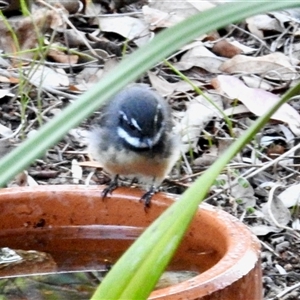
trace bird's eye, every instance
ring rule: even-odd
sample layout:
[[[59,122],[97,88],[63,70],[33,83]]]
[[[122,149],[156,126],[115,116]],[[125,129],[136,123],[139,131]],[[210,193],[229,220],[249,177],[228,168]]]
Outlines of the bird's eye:
[[[127,122],[127,124],[130,129],[130,130],[134,131],[138,129],[134,126],[135,125],[129,122],[128,124]]]
[[[126,127],[128,131],[129,130],[132,131],[136,131],[138,130],[135,125],[131,122],[130,121],[127,117],[124,117],[124,115],[120,115],[120,118],[119,118],[121,126],[125,129]]]
[[[142,131],[142,130],[135,118],[129,118],[126,114],[125,112],[121,111],[119,113],[119,118],[120,124],[126,131],[126,129],[131,131],[132,132],[138,132]]]

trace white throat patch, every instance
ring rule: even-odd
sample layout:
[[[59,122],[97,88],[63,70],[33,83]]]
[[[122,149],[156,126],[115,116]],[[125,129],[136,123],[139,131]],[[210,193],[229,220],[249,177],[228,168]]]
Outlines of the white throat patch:
[[[127,143],[136,148],[144,149],[153,147],[159,140],[161,137],[163,129],[163,126],[153,139],[150,139],[150,138],[142,140],[136,137],[134,137],[128,134],[123,128],[119,127],[117,129],[117,133],[119,137],[126,141]]]

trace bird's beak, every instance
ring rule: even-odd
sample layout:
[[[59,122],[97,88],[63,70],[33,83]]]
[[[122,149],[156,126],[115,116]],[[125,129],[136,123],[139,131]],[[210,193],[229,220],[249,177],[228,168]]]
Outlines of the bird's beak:
[[[143,138],[141,141],[141,146],[142,144],[143,148],[148,148],[150,149],[154,146],[153,139],[149,138]]]

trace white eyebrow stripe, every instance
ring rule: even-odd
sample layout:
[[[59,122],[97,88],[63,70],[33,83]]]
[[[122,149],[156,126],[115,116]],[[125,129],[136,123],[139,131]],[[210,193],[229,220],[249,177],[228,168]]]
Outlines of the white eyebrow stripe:
[[[135,119],[133,118],[131,118],[131,124],[135,126],[134,127],[138,129],[140,131],[142,131],[141,127],[139,125]]]
[[[158,115],[162,108],[163,107],[159,104],[158,104],[156,109],[156,113],[154,117],[154,123],[156,124],[158,120]]]
[[[119,113],[122,117],[122,118],[128,122],[129,122],[129,121],[126,114],[122,111],[120,109]]]
[[[120,109],[119,113],[126,122],[133,125],[137,130],[142,131],[141,127],[139,125],[135,119],[133,118],[130,119],[130,121],[124,111],[121,111]]]
[[[157,133],[152,140],[153,146],[156,144],[157,144],[161,137],[163,133],[164,129],[164,124],[162,124],[162,126],[158,132]]]

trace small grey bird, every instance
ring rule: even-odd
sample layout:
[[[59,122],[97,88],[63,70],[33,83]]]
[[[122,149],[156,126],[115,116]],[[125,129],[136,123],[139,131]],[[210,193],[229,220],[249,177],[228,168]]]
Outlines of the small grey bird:
[[[158,187],[170,171],[180,155],[178,139],[172,131],[172,121],[169,107],[166,101],[159,95],[144,84],[133,84],[121,91],[110,101],[106,104],[102,110],[102,114],[93,128],[89,137],[89,152],[94,159],[98,161],[109,174],[113,176],[113,179],[108,187],[103,190],[103,198],[117,188],[119,175],[131,179],[136,179],[142,184],[146,186],[149,190],[140,198],[145,202],[145,207],[149,207],[151,199]]]

